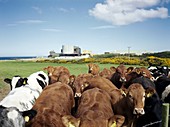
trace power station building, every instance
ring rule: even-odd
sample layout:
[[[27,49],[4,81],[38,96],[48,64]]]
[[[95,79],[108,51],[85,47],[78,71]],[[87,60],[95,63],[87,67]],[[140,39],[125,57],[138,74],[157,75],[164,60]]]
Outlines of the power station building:
[[[81,54],[81,49],[77,46],[76,46],[62,45],[61,54],[60,52],[59,56],[80,56]]]
[[[69,56],[67,57],[72,56],[81,56],[82,55],[81,50],[81,48],[77,46],[63,45],[62,44],[62,48],[60,53],[56,53],[55,51],[50,51],[49,53],[51,54],[47,57],[60,57],[65,56],[65,57]]]

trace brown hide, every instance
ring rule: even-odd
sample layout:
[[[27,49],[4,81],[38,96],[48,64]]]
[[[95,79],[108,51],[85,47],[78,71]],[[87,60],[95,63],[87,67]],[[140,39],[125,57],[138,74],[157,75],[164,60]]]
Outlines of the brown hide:
[[[93,88],[95,88],[96,87],[106,91],[109,92],[115,89],[117,89],[117,87],[109,80],[100,76],[94,76],[90,74],[81,74],[77,76],[74,83],[75,89],[76,91],[75,96],[79,96],[80,97],[82,92],[86,89]]]
[[[141,68],[137,67],[132,70],[128,71],[128,73],[126,75],[126,83],[124,84],[126,89],[127,88],[128,88],[130,84],[131,84],[133,80],[139,77],[143,76],[147,78],[148,78],[153,81],[154,79],[154,77],[153,77],[148,69],[144,67],[139,67]],[[130,68],[129,66],[128,70]]]
[[[111,101],[112,105],[116,104],[116,103],[126,96],[127,92],[126,90],[119,89],[115,89],[111,91],[107,94],[109,94],[111,98]]]
[[[80,127],[108,127],[108,120],[114,115],[112,109],[111,103],[110,100],[110,96],[103,90],[97,88],[93,88],[93,89],[88,90],[83,93],[80,102],[80,104],[77,111],[76,117],[79,118],[80,118]]]
[[[122,88],[127,88],[131,85],[133,80],[141,76],[141,74],[140,74],[135,71],[133,71],[129,72],[126,76],[126,82],[122,84]]]
[[[94,75],[98,75],[100,70],[99,66],[98,65],[93,63],[89,63],[88,66],[88,73],[90,73]]]
[[[112,76],[112,75],[116,72],[111,70],[111,69],[104,68],[99,74],[100,76],[110,80]]]
[[[43,69],[46,70],[47,70],[49,78],[50,78],[50,84],[57,82],[60,82],[68,84],[69,82],[69,78],[70,74],[69,70],[65,67],[61,66],[53,67],[54,66],[49,66]]]
[[[139,115],[143,115],[144,113],[144,107],[145,95],[145,91],[141,84],[135,83],[131,85],[130,85],[128,89],[127,88],[127,93],[126,97],[125,97],[118,102],[114,105],[113,106],[113,112],[116,114],[123,115],[125,117],[125,121],[124,125],[128,126],[128,127],[132,126],[131,125],[135,120],[134,118]]]
[[[27,127],[64,127],[64,126],[61,119],[63,115],[69,115],[71,114],[71,110],[74,105],[74,95],[72,89],[68,85],[58,82],[57,82],[45,88],[43,92],[42,92],[40,96],[37,100],[35,104],[32,109],[36,110],[37,111],[37,115],[29,122],[28,121]]]
[[[154,78],[151,74],[151,73],[148,69],[144,67],[140,67],[139,69],[140,69],[141,76],[142,75],[145,77],[149,78],[150,80],[154,81]]]

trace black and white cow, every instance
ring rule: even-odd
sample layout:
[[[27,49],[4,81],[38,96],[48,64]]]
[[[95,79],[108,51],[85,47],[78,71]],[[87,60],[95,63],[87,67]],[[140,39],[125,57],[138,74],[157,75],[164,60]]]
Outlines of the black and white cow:
[[[169,75],[169,71],[170,72],[168,67],[166,66],[149,66],[148,69],[151,73],[152,75],[155,79],[155,82],[159,77],[163,76],[167,76],[166,77]]]
[[[158,94],[164,103],[165,102],[170,103],[170,78],[169,78],[166,76],[161,76],[163,77],[159,77],[155,82],[156,86],[156,91],[157,89]]]
[[[16,89],[14,88],[20,87],[26,84],[27,80],[27,78],[22,78],[21,76],[17,75],[15,76],[11,79],[9,78],[5,78],[4,81],[5,82],[10,85],[11,90]]]
[[[1,105],[5,107],[15,107],[19,109],[19,111],[25,111],[30,110],[33,106],[35,102],[36,98],[37,99],[44,88],[46,86],[49,84],[49,79],[47,74],[42,71],[38,71],[38,72],[32,74],[27,78],[27,82],[26,85],[19,87],[16,88],[9,92],[9,94],[0,102],[0,106]]]
[[[31,120],[36,114],[37,112],[34,110],[30,110],[22,112],[21,112],[15,107],[7,107],[9,108],[1,106],[0,107],[0,127],[25,127],[25,122],[26,124],[27,120]]]

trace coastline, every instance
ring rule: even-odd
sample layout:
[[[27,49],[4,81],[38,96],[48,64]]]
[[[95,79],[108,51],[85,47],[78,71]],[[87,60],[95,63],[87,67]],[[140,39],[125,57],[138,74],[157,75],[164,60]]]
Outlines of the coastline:
[[[6,61],[35,61],[40,59],[44,59],[47,57],[43,57],[29,56],[20,56],[12,57],[14,56],[10,57],[0,57],[0,60],[1,62]]]

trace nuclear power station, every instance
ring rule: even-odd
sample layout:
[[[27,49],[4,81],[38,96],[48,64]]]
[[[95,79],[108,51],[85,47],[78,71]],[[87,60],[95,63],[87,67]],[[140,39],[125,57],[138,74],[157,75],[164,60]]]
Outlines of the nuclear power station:
[[[50,55],[47,57],[51,57],[57,59],[64,59],[62,58],[67,59],[74,59],[79,58],[77,59],[82,58],[87,58],[91,56],[91,52],[87,50],[85,50],[82,52],[80,47],[76,46],[64,45],[62,45],[61,52],[59,53],[54,52],[56,51],[50,51]]]
[[[80,56],[81,54],[81,49],[77,46],[76,46],[62,45],[62,47],[61,52],[59,56]]]

